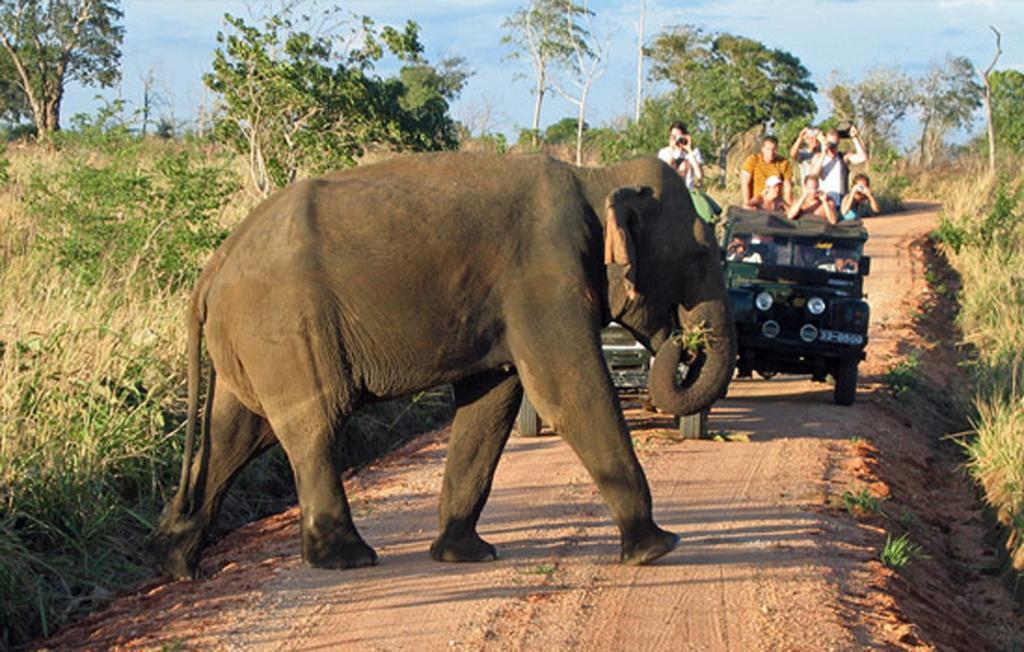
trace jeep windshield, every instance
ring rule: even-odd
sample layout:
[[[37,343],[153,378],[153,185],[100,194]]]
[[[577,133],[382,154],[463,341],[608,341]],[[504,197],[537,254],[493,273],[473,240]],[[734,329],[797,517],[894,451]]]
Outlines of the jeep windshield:
[[[856,274],[859,270],[862,251],[867,235],[860,220],[854,220],[833,225],[818,216],[807,216],[795,221],[775,214],[732,207],[729,211],[725,237],[726,261],[821,270],[829,272]]]
[[[826,239],[805,237],[790,237],[782,235],[756,233],[732,233],[726,248],[726,261],[787,266],[854,274],[858,272],[862,246],[859,241],[853,240]]]

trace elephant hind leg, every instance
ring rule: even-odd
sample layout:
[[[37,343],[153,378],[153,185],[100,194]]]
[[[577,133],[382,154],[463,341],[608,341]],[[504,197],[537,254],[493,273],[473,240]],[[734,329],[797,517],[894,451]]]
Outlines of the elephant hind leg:
[[[313,567],[339,569],[368,566],[377,564],[377,554],[362,538],[354,525],[341,477],[341,466],[336,459],[336,439],[345,422],[345,417],[324,418],[323,411],[314,407],[303,411],[302,416],[276,417],[274,412],[268,413],[288,457],[294,474],[301,512],[302,555],[304,560]]]
[[[177,578],[191,578],[197,575],[199,558],[207,535],[214,522],[226,492],[233,480],[249,461],[275,444],[276,438],[267,421],[244,406],[237,397],[221,385],[214,391],[209,440],[201,442],[187,487],[181,486],[165,509],[160,522],[149,542],[148,554],[159,570],[169,576]]]
[[[456,412],[449,443],[440,506],[440,534],[431,547],[431,555],[436,561],[459,562],[491,561],[497,558],[496,549],[477,534],[476,526],[491,489],[493,477],[501,453],[508,439],[522,396],[522,387],[517,376],[508,372],[492,372],[479,375],[455,385]]]

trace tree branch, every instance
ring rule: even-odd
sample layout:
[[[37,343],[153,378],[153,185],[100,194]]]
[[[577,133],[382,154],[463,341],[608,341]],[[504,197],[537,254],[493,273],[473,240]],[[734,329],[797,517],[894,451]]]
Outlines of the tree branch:
[[[987,78],[995,66],[1002,53],[1001,46],[1001,34],[995,27],[990,25],[990,29],[994,32],[996,39],[996,53],[992,61],[983,73],[983,77]]]

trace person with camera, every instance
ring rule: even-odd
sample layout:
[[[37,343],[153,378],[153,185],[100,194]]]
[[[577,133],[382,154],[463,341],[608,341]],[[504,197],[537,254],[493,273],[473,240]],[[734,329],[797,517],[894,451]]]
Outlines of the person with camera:
[[[790,158],[795,160],[800,171],[801,184],[803,178],[807,176],[811,173],[815,158],[821,151],[821,146],[818,140],[820,130],[811,126],[807,126],[801,130],[790,149]]]
[[[766,180],[764,189],[759,195],[752,198],[745,206],[749,208],[778,213],[786,213],[788,206],[783,198],[783,182],[781,178],[777,176],[771,176]]]
[[[831,224],[838,224],[838,219],[835,204],[825,191],[820,188],[820,179],[812,173],[803,179],[803,196],[790,206],[786,214],[789,219],[795,220],[805,215],[811,214],[823,217]]]
[[[783,199],[788,204],[792,202],[792,181],[791,166],[789,160],[778,156],[778,139],[774,136],[768,135],[763,138],[760,152],[752,154],[745,159],[741,168],[741,187],[743,195],[743,204],[748,206],[754,198],[756,192],[765,187],[766,180],[772,176],[779,177],[783,183]]]
[[[826,192],[836,206],[840,205],[843,198],[847,193],[850,166],[865,163],[869,158],[855,126],[850,126],[847,130],[830,129],[824,134],[819,133],[817,137],[822,147],[812,166],[811,173],[821,179],[821,189]],[[842,152],[838,149],[841,138],[850,138],[856,150],[851,152]]]
[[[840,206],[840,213],[843,220],[859,219],[880,213],[880,206],[870,187],[870,179],[866,174],[860,173],[854,176],[851,192],[844,197]]]
[[[703,160],[700,150],[694,144],[685,124],[679,121],[674,121],[670,127],[669,144],[658,152],[658,157],[676,170],[685,181],[687,188],[692,190],[697,182],[703,179]]]

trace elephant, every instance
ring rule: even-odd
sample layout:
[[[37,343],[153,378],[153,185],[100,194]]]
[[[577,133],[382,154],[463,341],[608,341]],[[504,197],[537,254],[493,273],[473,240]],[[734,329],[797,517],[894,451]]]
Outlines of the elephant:
[[[680,539],[654,523],[650,488],[635,453],[601,349],[599,331],[614,319],[656,355],[649,383],[654,404],[674,414],[696,414],[724,395],[736,362],[736,338],[713,228],[698,217],[683,179],[657,158],[642,158],[603,168],[576,167],[541,155],[435,153],[400,155],[389,160],[294,183],[267,198],[229,235],[205,266],[191,295],[187,318],[188,414],[180,484],[149,540],[149,552],[161,573],[178,578],[195,578],[204,541],[232,479],[255,456],[280,442],[293,470],[299,502],[302,556],[310,566],[341,569],[377,564],[377,555],[355,529],[343,486],[336,445],[348,417],[362,405],[445,384],[453,385],[455,406],[439,503],[440,532],[429,548],[432,558],[450,563],[496,560],[498,551],[477,533],[477,526],[524,392],[564,438],[592,477],[619,531],[622,563],[645,564],[671,551]],[[702,324],[706,341],[681,380],[678,371],[684,350],[674,330]],[[202,418],[198,417],[203,335],[210,368]]]

